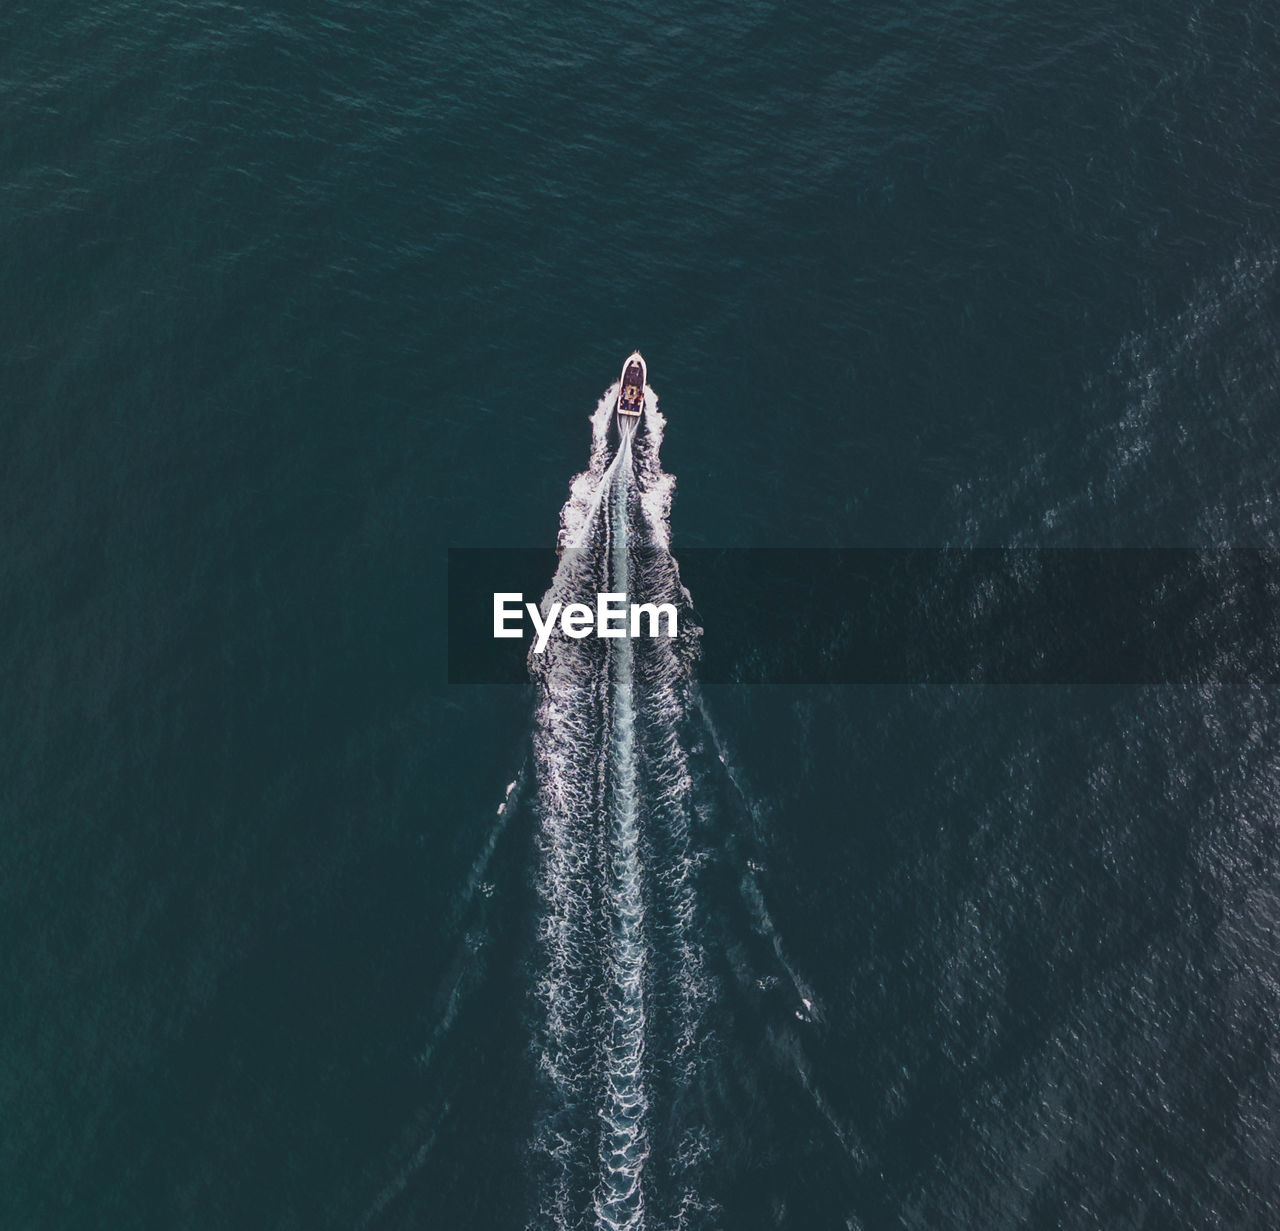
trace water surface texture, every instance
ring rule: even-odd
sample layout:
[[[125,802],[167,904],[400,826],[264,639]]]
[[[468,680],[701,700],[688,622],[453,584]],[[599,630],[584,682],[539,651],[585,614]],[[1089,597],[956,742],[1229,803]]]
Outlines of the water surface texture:
[[[535,5],[10,0],[0,23],[0,938],[0,1225],[17,1228],[726,1228],[1262,1227],[1280,1207],[1279,698],[1238,678],[1148,688],[698,687],[696,654],[646,644],[557,650],[522,689],[445,684],[445,549],[576,542],[551,590],[620,577],[680,600],[680,547],[1276,546],[1280,395],[1280,22],[1262,1]],[[632,348],[644,351],[652,387],[635,440],[609,441],[607,391]]]

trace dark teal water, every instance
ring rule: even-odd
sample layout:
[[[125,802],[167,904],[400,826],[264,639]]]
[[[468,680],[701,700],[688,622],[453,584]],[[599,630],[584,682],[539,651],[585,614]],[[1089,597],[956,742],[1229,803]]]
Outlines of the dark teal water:
[[[1280,26],[1263,3],[576,6],[134,4],[16,4],[0,15],[0,936],[0,1223],[19,1228],[544,1227],[542,912],[532,693],[444,684],[445,548],[547,544],[591,442],[587,418],[630,348],[642,348],[667,421],[661,467],[677,477],[672,546],[1275,545],[1280,239]],[[708,689],[686,747],[700,856],[688,928],[707,986],[694,1067],[654,1075],[648,1135],[673,1156],[645,1174],[649,1227],[1263,1227],[1279,1204],[1279,714],[1271,691],[1211,683],[1193,689]],[[590,1175],[565,1216],[592,1225]]]

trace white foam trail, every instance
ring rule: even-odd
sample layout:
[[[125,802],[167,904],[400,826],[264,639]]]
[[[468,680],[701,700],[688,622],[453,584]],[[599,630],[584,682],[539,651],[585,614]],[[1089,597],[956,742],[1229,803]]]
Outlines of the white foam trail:
[[[601,994],[601,887],[609,871],[597,820],[607,800],[610,769],[599,754],[602,733],[609,729],[612,700],[604,686],[602,643],[575,642],[556,634],[529,668],[543,690],[536,714],[533,746],[538,783],[542,965],[536,987],[543,1014],[538,1063],[550,1089],[550,1109],[534,1145],[551,1170],[536,1226],[577,1227],[586,1214],[581,1201],[594,1191],[601,1057],[597,1015]],[[552,601],[578,601],[604,590],[609,527],[601,506],[622,464],[622,450],[609,460],[608,434],[617,386],[603,395],[592,418],[593,440],[589,467],[574,479],[561,516],[559,566],[542,604],[545,613]]]
[[[644,909],[639,844],[633,651],[629,637],[611,641],[612,691],[612,761],[614,776],[608,894],[612,944],[608,962],[607,1005],[607,1102],[601,1113],[600,1177],[594,1205],[599,1224],[610,1229],[643,1227],[644,1203],[641,1179],[647,1154],[646,1099],[644,1076],[645,1011],[644,994]],[[612,481],[610,589],[630,595],[628,500],[632,480],[630,437],[623,437]]]
[[[570,498],[562,509],[559,547],[579,549],[584,547],[604,495],[609,487],[609,480],[619,464],[622,451],[618,450],[611,463],[606,466],[609,445],[608,436],[619,387],[616,381],[601,397],[591,417],[592,429],[592,447],[588,467],[570,482]]]
[[[544,1174],[536,1226],[640,1229],[652,1217],[647,1168],[685,1186],[677,1225],[699,1209],[694,1176],[707,1151],[684,1140],[653,1142],[648,1117],[657,1090],[669,1097],[690,1082],[707,988],[695,932],[694,872],[698,866],[689,831],[690,773],[681,740],[697,629],[670,550],[668,517],[674,483],[658,463],[664,422],[649,388],[639,429],[624,433],[611,453],[616,385],[596,405],[589,467],[575,478],[561,516],[559,566],[542,604],[593,601],[597,592],[625,592],[631,601],[672,601],[683,607],[680,639],[577,641],[554,633],[542,655],[528,659],[532,676],[541,686],[533,743],[538,789],[542,960],[535,989],[543,1012],[537,1053],[549,1097],[533,1143]]]

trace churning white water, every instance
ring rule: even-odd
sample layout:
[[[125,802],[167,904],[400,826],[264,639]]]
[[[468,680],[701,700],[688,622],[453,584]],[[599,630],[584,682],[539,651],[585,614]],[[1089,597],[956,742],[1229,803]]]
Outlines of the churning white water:
[[[658,640],[575,640],[556,634],[529,668],[541,689],[533,727],[539,822],[540,963],[536,990],[541,1012],[538,1055],[548,1097],[534,1142],[545,1171],[537,1225],[639,1228],[647,1224],[645,1169],[651,1154],[651,1085],[690,1061],[702,988],[701,961],[690,935],[694,860],[689,854],[688,775],[679,729],[686,713],[691,657],[689,646]],[[561,518],[561,560],[543,604],[593,601],[597,592],[624,592],[630,601],[688,602],[669,552],[668,517],[674,481],[657,464],[663,421],[650,389],[639,430],[610,436],[615,390],[609,390],[596,409],[590,465],[574,481]],[[665,1053],[658,1059],[650,1042],[653,1029],[661,1029]],[[682,636],[696,640],[698,629],[682,619]]]

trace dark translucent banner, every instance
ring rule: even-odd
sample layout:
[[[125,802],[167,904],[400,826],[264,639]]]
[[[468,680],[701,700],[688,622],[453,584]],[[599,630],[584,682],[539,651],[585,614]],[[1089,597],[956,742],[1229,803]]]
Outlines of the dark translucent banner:
[[[688,605],[681,605],[678,635],[699,647],[695,675],[705,684],[1152,684],[1208,680],[1275,681],[1280,650],[1280,554],[1259,549],[685,549],[674,552]],[[541,603],[560,560],[554,550],[454,549],[449,552],[448,678],[451,683],[526,683],[533,632],[526,619],[523,638],[494,638],[494,594],[520,594],[526,602]],[[646,576],[670,576],[669,559],[653,556],[654,569],[632,552],[633,603],[668,599],[642,592]],[[575,599],[595,601],[589,584]],[[573,572],[594,577],[588,566]]]

